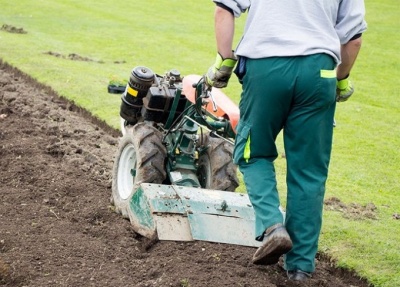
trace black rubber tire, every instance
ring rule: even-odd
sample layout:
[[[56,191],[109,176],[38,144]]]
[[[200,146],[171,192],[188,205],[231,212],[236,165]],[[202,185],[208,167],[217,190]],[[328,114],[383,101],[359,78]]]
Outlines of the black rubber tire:
[[[233,192],[239,185],[239,181],[237,175],[237,168],[232,159],[233,149],[233,145],[222,139],[217,137],[211,137],[209,134],[204,137],[204,142],[209,146],[205,153],[199,157],[199,166],[197,176],[200,182],[202,188]]]
[[[117,153],[114,162],[112,178],[112,192],[111,201],[115,207],[115,211],[122,214],[124,218],[129,218],[128,211],[130,199],[138,187],[142,183],[156,183],[160,184],[166,179],[165,163],[166,153],[166,149],[162,142],[162,133],[148,123],[142,122],[132,126],[126,126],[125,133],[121,139]],[[130,174],[132,169],[136,171],[135,175]]]

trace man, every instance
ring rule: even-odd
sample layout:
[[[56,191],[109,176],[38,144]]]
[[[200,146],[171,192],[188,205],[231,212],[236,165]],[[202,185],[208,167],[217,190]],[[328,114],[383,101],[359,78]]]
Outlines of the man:
[[[254,264],[275,264],[284,253],[284,264],[289,280],[307,280],[315,270],[315,258],[322,221],[323,201],[331,151],[334,116],[336,101],[345,101],[353,94],[353,87],[349,79],[350,72],[361,46],[361,35],[367,29],[364,19],[365,9],[363,0],[316,0],[312,1],[294,0],[213,0],[216,4],[215,17],[215,30],[218,53],[216,61],[205,76],[208,85],[221,88],[226,86],[234,67],[243,89],[239,106],[240,115],[234,152],[234,161],[242,172],[247,191],[255,211],[255,222],[256,240],[263,241],[252,258]],[[275,140],[282,129],[287,166],[287,201],[285,223],[279,209],[280,205],[273,162],[278,155]],[[244,33],[234,54],[232,48],[235,23],[234,18],[248,11]],[[239,59],[236,66],[236,55]]]

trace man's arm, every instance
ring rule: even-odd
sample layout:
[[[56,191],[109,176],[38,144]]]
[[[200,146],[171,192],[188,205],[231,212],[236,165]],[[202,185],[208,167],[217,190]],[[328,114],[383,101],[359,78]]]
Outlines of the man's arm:
[[[215,31],[217,50],[218,51],[215,62],[209,69],[205,77],[206,82],[209,87],[223,88],[226,87],[236,64],[237,60],[232,50],[235,22],[233,12],[227,7],[223,5],[222,7],[217,4],[215,11]]]
[[[337,78],[336,101],[341,102],[347,101],[349,97],[353,94],[354,90],[353,85],[349,79],[350,72],[354,64],[361,46],[362,41],[361,38],[361,33],[351,39],[349,42],[341,46],[341,64],[337,68]]]
[[[235,23],[234,16],[232,12],[219,6],[216,6],[215,11],[215,33],[217,46],[217,50],[222,57],[223,58],[233,58],[232,48],[233,42]]]
[[[347,43],[341,46],[341,63],[337,68],[337,80],[341,80],[345,78],[349,75],[352,68],[355,62],[361,47],[362,41],[362,40],[361,36],[353,40],[351,40]]]

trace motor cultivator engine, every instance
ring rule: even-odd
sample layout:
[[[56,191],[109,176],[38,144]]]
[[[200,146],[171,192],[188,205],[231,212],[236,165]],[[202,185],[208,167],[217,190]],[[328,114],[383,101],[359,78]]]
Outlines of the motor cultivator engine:
[[[179,71],[175,70],[171,70],[164,76],[156,75],[148,67],[139,66],[132,70],[129,81],[122,96],[122,101],[120,109],[120,116],[126,121],[125,125],[132,125],[142,121],[152,121],[156,123],[161,123],[166,124],[169,115],[172,109],[174,116],[171,121],[175,120],[183,111],[188,103],[187,99],[178,92],[182,90],[182,79]],[[173,104],[176,96],[177,98],[173,107]]]
[[[157,75],[147,67],[139,66],[133,69],[126,87],[109,85],[108,89],[110,93],[122,93],[120,111],[122,122],[121,128],[123,135],[121,139],[115,160],[113,171],[112,198],[117,210],[124,214],[124,210],[129,210],[129,203],[139,186],[143,183],[150,183],[228,191],[234,191],[239,184],[236,172],[236,168],[232,160],[234,132],[229,117],[219,116],[216,111],[223,112],[222,108],[218,109],[209,89],[204,85],[203,78],[195,75],[184,77],[175,69],[169,71],[163,76]],[[227,98],[222,98],[221,102],[227,102]]]

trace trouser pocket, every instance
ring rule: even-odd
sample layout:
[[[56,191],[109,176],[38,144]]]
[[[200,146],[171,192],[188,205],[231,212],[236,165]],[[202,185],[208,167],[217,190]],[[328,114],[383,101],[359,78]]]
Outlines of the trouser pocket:
[[[239,81],[242,85],[243,81],[243,78],[246,73],[246,59],[248,58],[241,56],[239,56],[238,62],[234,71],[234,72],[238,78]]]
[[[234,149],[233,156],[234,163],[238,165],[241,163],[246,162],[250,159],[251,151],[250,142],[251,144],[250,133],[250,126],[244,122],[240,120],[237,129],[237,134],[235,140],[235,145]]]

